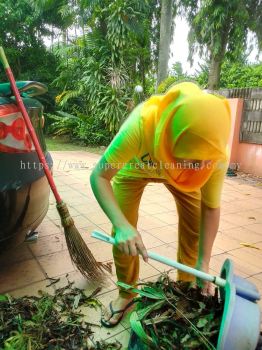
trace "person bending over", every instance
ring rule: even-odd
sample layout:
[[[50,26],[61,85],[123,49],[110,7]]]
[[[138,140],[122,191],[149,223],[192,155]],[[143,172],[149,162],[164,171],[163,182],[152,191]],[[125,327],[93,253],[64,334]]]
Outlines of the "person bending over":
[[[227,100],[202,91],[196,84],[186,82],[171,87],[164,95],[155,95],[136,107],[124,123],[92,172],[90,179],[92,188],[98,202],[112,223],[112,234],[116,241],[113,251],[117,277],[119,281],[135,286],[139,276],[139,253],[146,263],[149,258],[141,236],[137,229],[139,204],[145,187],[150,182],[162,183],[172,194],[176,204],[179,219],[178,226],[178,244],[177,261],[208,273],[213,243],[219,227],[220,209],[220,200],[223,182],[228,165],[228,153],[227,146],[230,130],[230,108]],[[119,323],[124,313],[135,295],[130,291],[119,288],[119,296],[109,304],[109,308],[101,321],[105,327],[112,327]],[[178,271],[177,280],[194,281],[194,276]],[[206,293],[210,292],[212,286],[208,283],[201,285]]]

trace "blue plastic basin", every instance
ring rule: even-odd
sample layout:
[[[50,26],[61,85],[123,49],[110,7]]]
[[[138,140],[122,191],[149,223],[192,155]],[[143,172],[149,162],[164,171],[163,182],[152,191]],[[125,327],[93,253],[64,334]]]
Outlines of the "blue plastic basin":
[[[252,283],[233,274],[233,262],[227,258],[221,270],[221,277],[226,279],[227,283],[225,287],[220,289],[221,296],[224,301],[224,308],[217,346],[217,350],[255,350],[258,342],[260,330],[260,309],[257,300],[249,300],[251,299],[248,292],[250,290],[254,291],[258,293],[256,286]],[[241,294],[236,292],[236,285],[241,286],[241,290],[246,289],[246,293],[242,292]]]

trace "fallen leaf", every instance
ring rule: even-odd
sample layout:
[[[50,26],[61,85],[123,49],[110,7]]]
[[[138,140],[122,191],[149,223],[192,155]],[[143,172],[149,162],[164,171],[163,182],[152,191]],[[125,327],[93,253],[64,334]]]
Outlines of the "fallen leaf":
[[[239,244],[242,245],[242,246],[251,248],[255,249],[260,250],[260,248],[252,244],[243,242]]]
[[[206,325],[208,321],[207,318],[200,318],[197,324],[198,329],[199,328],[202,328]]]
[[[86,305],[89,307],[93,308],[95,309],[100,308],[101,304],[98,299],[92,299],[88,300],[85,304]]]
[[[9,298],[5,295],[0,295],[0,301],[7,301],[8,299]]]
[[[73,308],[76,309],[78,308],[79,302],[81,298],[81,294],[77,294],[79,295],[76,295],[74,299]]]
[[[181,340],[181,344],[185,343],[186,341],[190,339],[190,335],[188,334],[186,334]]]

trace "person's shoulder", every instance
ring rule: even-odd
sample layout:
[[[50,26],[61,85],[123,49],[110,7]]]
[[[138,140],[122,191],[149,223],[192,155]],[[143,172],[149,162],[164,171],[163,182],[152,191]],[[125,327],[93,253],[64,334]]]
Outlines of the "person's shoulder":
[[[127,127],[134,126],[139,123],[139,121],[141,117],[141,112],[143,105],[143,103],[141,103],[135,107],[130,113],[123,123],[120,129],[120,130],[125,128]]]
[[[134,118],[139,117],[141,117],[141,111],[144,105],[144,102],[143,102],[139,104],[132,110],[132,111],[129,116],[130,117]]]

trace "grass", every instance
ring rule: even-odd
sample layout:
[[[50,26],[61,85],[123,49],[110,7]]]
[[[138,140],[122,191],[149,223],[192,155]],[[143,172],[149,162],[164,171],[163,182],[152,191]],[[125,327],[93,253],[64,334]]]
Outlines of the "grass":
[[[48,151],[83,151],[101,154],[104,152],[104,148],[98,147],[89,147],[76,144],[73,143],[69,141],[65,138],[57,138],[59,137],[54,138],[49,136],[47,137],[46,135],[45,139]]]

